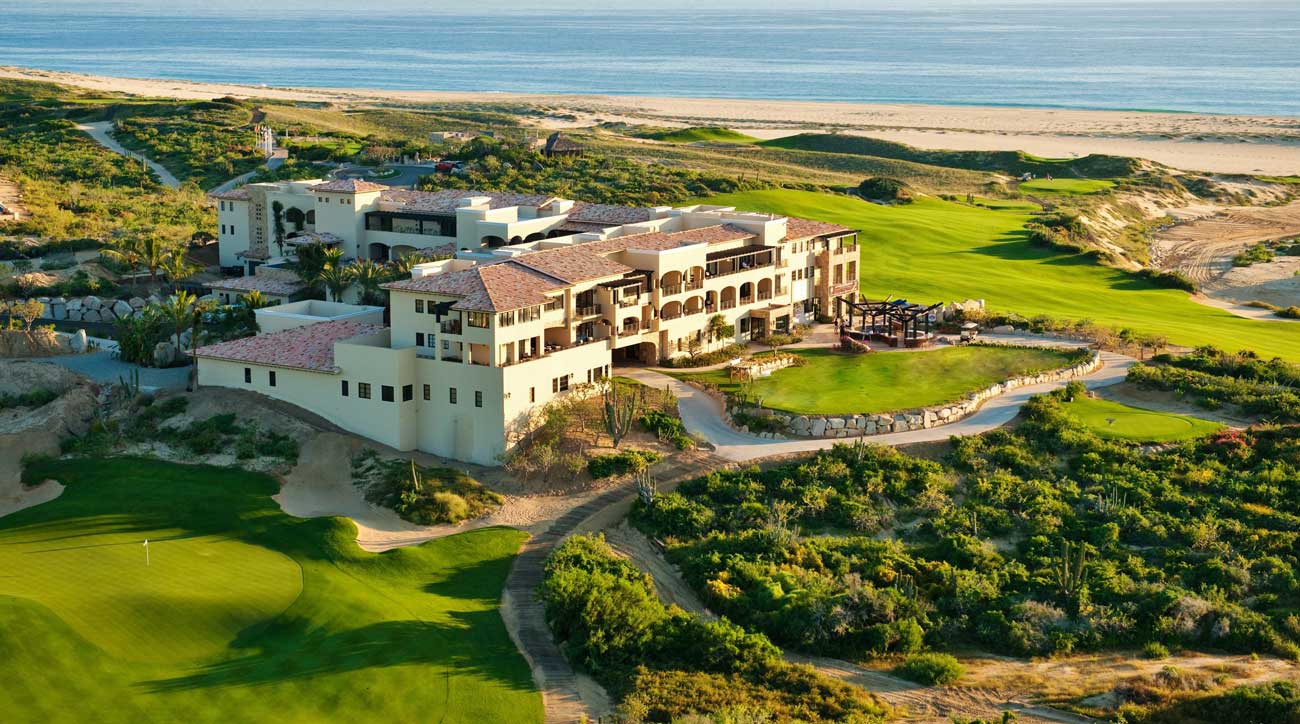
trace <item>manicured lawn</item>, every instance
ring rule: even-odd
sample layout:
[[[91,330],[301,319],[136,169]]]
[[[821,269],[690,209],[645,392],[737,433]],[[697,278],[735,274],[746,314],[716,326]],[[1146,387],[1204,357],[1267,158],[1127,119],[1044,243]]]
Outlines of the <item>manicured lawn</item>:
[[[657,140],[674,143],[712,142],[731,143],[756,143],[759,139],[723,127],[697,127],[666,132],[653,136]]]
[[[1092,398],[1077,398],[1066,405],[1067,411],[1080,425],[1105,438],[1139,442],[1164,442],[1185,440],[1200,437],[1220,430],[1223,426],[1217,423],[1193,417],[1138,408],[1111,401]]]
[[[1024,192],[1069,195],[1085,195],[1097,193],[1113,187],[1114,183],[1108,180],[1088,179],[1055,178],[1051,179],[1036,179],[1019,184],[1019,189]]]
[[[865,414],[907,409],[955,401],[976,390],[1012,377],[1066,366],[1070,363],[1065,354],[1045,349],[975,347],[953,347],[921,352],[883,352],[860,355],[841,354],[827,349],[790,350],[805,360],[806,365],[779,370],[755,382],[753,394],[762,400],[763,407],[805,414]],[[679,379],[703,381],[717,385],[726,391],[734,391],[739,386],[730,380],[726,369],[701,372],[668,372]]]
[[[710,196],[708,202],[836,222],[861,230],[861,290],[872,299],[892,294],[919,302],[984,298],[990,310],[1017,312],[1026,315],[1044,314],[1063,319],[1089,319],[1098,323],[1130,328],[1139,333],[1166,335],[1172,343],[1191,346],[1209,344],[1232,350],[1247,349],[1300,362],[1300,334],[1289,324],[1248,320],[1192,302],[1186,292],[1157,287],[1135,275],[1098,264],[1086,257],[1029,245],[1023,227],[1031,216],[1020,211],[983,209],[926,197],[904,206],[880,206],[852,197],[791,190],[770,190]]]
[[[39,462],[27,471],[35,479],[54,478],[68,486],[58,500],[0,519],[0,709],[6,722],[115,722],[542,721],[542,704],[524,660],[509,639],[496,607],[507,570],[525,534],[509,529],[483,529],[377,555],[357,548],[353,523],[341,518],[298,520],[283,514],[270,496],[279,488],[270,477],[238,470],[129,459]],[[148,566],[142,541],[150,540]]]

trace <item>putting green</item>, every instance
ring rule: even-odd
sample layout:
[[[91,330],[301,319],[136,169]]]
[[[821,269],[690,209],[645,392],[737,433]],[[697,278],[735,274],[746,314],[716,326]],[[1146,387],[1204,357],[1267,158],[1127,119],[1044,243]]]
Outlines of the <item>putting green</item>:
[[[1053,179],[1037,179],[1021,183],[1018,188],[1023,192],[1069,195],[1088,195],[1101,192],[1113,187],[1114,183],[1108,180],[1092,179],[1081,179],[1055,178]]]
[[[1092,398],[1078,398],[1066,404],[1066,412],[1081,425],[1103,438],[1139,442],[1170,442],[1197,438],[1220,430],[1223,426],[1217,423],[1193,417],[1138,408],[1111,401]]]
[[[299,564],[280,553],[225,537],[205,535],[188,537],[181,531],[152,531],[147,565],[142,535],[122,530],[111,521],[90,520],[76,533],[65,529],[60,537],[52,539],[38,530],[11,530],[0,532],[0,569],[11,573],[0,578],[0,595],[13,595],[44,603],[76,632],[111,655],[134,661],[182,661],[221,653],[241,630],[269,619],[287,609],[303,589]],[[195,620],[208,622],[196,627]]]
[[[56,479],[66,486],[60,498],[0,519],[0,659],[5,682],[0,688],[0,720],[20,722],[94,722],[98,724],[364,721],[461,723],[542,721],[542,703],[527,665],[508,636],[497,608],[508,568],[526,535],[510,528],[485,528],[375,555],[357,548],[355,525],[343,518],[292,519],[271,500],[279,485],[267,476],[231,468],[180,465],[152,460],[111,458],[32,463],[25,472],[29,480]],[[150,539],[148,567],[141,542]]]

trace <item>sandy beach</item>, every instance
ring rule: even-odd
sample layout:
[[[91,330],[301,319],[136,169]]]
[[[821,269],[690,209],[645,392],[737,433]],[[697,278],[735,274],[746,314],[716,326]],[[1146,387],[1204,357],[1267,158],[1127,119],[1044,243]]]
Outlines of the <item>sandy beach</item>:
[[[861,134],[929,148],[980,150],[1021,150],[1054,158],[1097,153],[1142,157],[1180,169],[1226,173],[1283,175],[1300,174],[1300,118],[1159,112],[958,106],[898,105],[739,99],[524,94],[278,87],[152,79],[132,79],[0,66],[0,78],[19,78],[55,82],[71,86],[136,95],[195,99],[229,96],[353,104],[384,102],[429,103],[443,102],[518,103],[545,107],[558,117],[538,121],[546,126],[587,125],[600,120],[675,126],[722,125],[766,138],[818,130]],[[558,118],[571,113],[578,120]]]

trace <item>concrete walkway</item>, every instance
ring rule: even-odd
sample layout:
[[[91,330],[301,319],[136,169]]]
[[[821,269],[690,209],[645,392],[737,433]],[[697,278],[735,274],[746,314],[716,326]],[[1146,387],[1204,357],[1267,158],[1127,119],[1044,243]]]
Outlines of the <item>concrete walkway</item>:
[[[114,357],[112,351],[102,350],[78,355],[66,355],[44,358],[39,360],[60,365],[85,376],[100,384],[115,384],[122,380],[131,380],[133,371],[138,371],[140,386],[143,391],[151,392],[161,390],[185,389],[189,373],[189,366],[163,369],[143,367],[123,361]]]
[[[139,154],[126,149],[112,137],[109,131],[113,126],[112,121],[101,121],[92,123],[78,124],[77,128],[85,132],[98,143],[110,150],[138,161],[143,161],[157,176],[162,184],[177,190],[180,186],[180,182],[171,172],[161,165]]]
[[[715,454],[725,459],[742,462],[772,456],[828,449],[838,442],[847,442],[851,439],[802,439],[772,440],[738,432],[722,421],[723,407],[721,401],[706,392],[655,370],[633,368],[617,370],[617,374],[660,389],[667,386],[678,399],[679,412],[688,431],[702,437],[715,446]],[[945,440],[954,435],[974,435],[997,428],[1011,421],[1030,397],[1064,387],[1068,379],[1020,388],[988,401],[974,414],[952,424],[926,429],[864,437],[865,441],[876,444],[894,445]],[[1130,366],[1136,362],[1134,358],[1110,352],[1102,352],[1103,366],[1089,375],[1077,378],[1090,388],[1108,386],[1123,382]],[[1031,338],[1037,345],[1064,344],[1064,340]]]

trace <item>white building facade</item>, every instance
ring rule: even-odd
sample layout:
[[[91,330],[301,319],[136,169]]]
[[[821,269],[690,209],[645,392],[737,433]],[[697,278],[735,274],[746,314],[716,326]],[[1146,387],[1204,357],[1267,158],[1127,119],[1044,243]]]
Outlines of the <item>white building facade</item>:
[[[857,231],[836,225],[714,206],[639,208],[589,204],[541,196],[462,191],[427,193],[391,190],[350,182],[253,184],[246,199],[218,196],[223,262],[267,249],[269,202],[293,197],[315,214],[306,233],[336,238],[348,257],[387,258],[429,247],[454,249],[453,257],[415,266],[410,278],[384,285],[390,296],[389,326],[331,317],[196,350],[199,384],[254,390],[296,404],[349,430],[401,450],[413,449],[485,465],[495,464],[530,428],[546,403],[606,376],[620,363],[645,363],[780,332],[832,311],[835,297],[856,294],[858,283]],[[710,339],[714,318],[735,329],[731,339]]]

